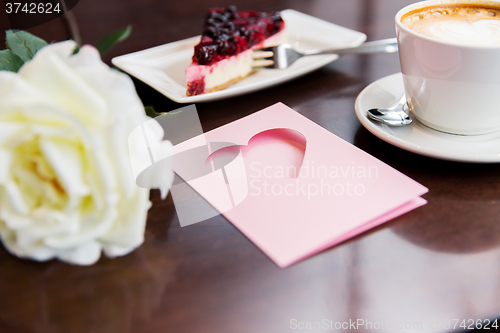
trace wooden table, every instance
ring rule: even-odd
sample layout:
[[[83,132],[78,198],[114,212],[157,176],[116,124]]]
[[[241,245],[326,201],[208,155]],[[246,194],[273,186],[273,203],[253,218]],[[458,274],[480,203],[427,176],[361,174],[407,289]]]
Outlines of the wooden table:
[[[354,99],[364,87],[375,80],[399,71],[398,54],[390,55],[346,56],[320,70],[286,84],[240,97],[197,105],[203,128],[207,131],[245,116],[280,101],[342,138],[413,178],[429,188],[426,205],[374,229],[285,269],[280,269],[222,215],[188,227],[180,227],[171,196],[162,202],[156,190],[150,195],[154,204],[149,213],[145,243],[130,255],[112,260],[104,258],[91,267],[75,267],[56,261],[37,263],[13,257],[0,247],[0,332],[114,332],[251,333],[303,331],[328,332],[340,324],[342,331],[355,330],[351,324],[357,320],[378,332],[445,331],[459,329],[464,318],[467,326],[473,321],[500,316],[500,167],[496,164],[467,164],[442,161],[410,153],[383,142],[361,126],[354,113]],[[369,40],[394,37],[393,18],[398,9],[412,0],[277,0],[194,1],[81,0],[73,12],[78,21],[84,42],[94,44],[105,34],[131,23],[134,29],[131,38],[116,47],[105,59],[109,64],[111,57],[198,35],[206,7],[235,4],[242,8],[268,11],[292,8],[367,34]],[[134,81],[143,103],[163,112],[181,107],[139,81]],[[29,30],[48,40],[61,40],[69,37],[63,20],[57,20]],[[313,328],[316,321],[322,328],[307,330],[308,322]]]

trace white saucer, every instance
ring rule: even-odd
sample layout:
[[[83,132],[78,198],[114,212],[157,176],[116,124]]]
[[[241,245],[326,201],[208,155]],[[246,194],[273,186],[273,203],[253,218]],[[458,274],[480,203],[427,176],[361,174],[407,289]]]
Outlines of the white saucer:
[[[384,124],[374,122],[367,118],[366,110],[377,107],[388,107],[396,103],[404,93],[402,73],[396,73],[376,81],[365,88],[358,96],[355,103],[355,109],[358,119],[366,129],[379,138],[397,147],[419,154],[440,159],[455,161],[481,163],[493,163],[500,162],[500,131],[484,135],[469,136],[453,135],[434,130],[413,119],[413,124],[401,127],[391,127]]]
[[[197,36],[113,58],[112,63],[117,67],[149,85],[175,102],[188,104],[218,100],[249,93],[286,82],[316,70],[336,60],[339,55],[320,55],[302,58],[286,69],[263,69],[224,90],[193,96],[186,96],[185,68],[191,64],[194,46],[199,42],[201,36]],[[285,37],[287,42],[302,51],[317,49],[340,48],[357,46],[364,42],[366,38],[365,34],[349,29],[291,9],[281,11],[281,15],[286,24]]]

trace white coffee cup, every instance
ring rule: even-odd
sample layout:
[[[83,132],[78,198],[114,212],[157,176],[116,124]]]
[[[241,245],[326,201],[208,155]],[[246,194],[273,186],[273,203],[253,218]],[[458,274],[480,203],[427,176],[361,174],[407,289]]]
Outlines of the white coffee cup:
[[[398,40],[401,69],[403,74],[405,90],[411,112],[420,122],[434,129],[454,134],[467,135],[480,135],[500,130],[500,45],[469,45],[465,43],[435,38],[411,30],[402,23],[401,19],[404,15],[417,9],[438,5],[457,4],[491,6],[500,9],[500,1],[460,0],[430,0],[412,4],[401,9],[395,16],[396,30]]]

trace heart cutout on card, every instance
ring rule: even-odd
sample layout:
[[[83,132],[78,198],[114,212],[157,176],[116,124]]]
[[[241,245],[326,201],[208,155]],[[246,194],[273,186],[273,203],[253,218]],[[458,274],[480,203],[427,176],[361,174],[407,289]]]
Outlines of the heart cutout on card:
[[[249,141],[247,145],[239,145],[225,147],[217,150],[210,155],[206,162],[213,163],[214,170],[220,168],[232,161],[241,151],[247,168],[247,173],[251,173],[257,178],[262,176],[270,179],[275,178],[297,178],[304,159],[306,147],[306,140],[305,136],[296,130],[284,128],[277,128],[268,130],[255,134]]]

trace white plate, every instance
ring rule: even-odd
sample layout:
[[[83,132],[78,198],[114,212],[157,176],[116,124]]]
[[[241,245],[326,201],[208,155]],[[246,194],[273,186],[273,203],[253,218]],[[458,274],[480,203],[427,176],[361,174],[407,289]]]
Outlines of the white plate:
[[[116,57],[111,60],[114,65],[149,85],[169,98],[179,103],[193,103],[217,100],[243,94],[262,89],[285,82],[320,68],[338,59],[338,55],[321,55],[302,58],[285,70],[273,69],[263,69],[224,90],[195,96],[186,96],[186,84],[184,70],[190,65],[195,45],[199,42],[200,36],[199,36]],[[289,9],[281,12],[282,17],[285,22],[285,31],[287,42],[299,50],[320,49],[339,47],[354,47],[366,41],[366,35],[293,10]]]
[[[454,135],[434,130],[416,121],[414,117],[411,125],[399,127],[391,127],[384,124],[374,122],[367,118],[366,110],[377,107],[388,107],[396,103],[404,93],[402,73],[397,73],[376,81],[365,88],[358,96],[355,103],[356,115],[363,126],[377,137],[393,145],[415,153],[440,159],[465,162],[486,163],[500,162],[500,132],[483,135],[469,136]]]

